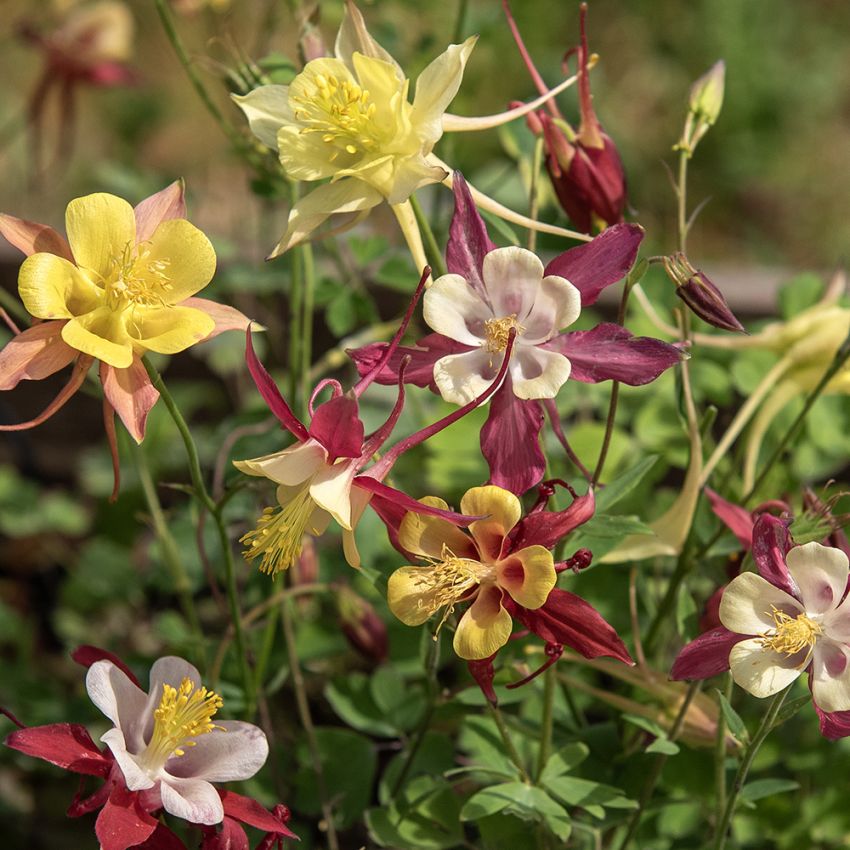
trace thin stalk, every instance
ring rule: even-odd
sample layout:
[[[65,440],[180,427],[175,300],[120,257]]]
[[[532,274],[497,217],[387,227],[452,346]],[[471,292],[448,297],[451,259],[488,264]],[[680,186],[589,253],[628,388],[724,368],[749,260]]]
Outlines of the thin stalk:
[[[717,729],[714,752],[716,823],[721,821],[726,804],[726,729],[725,714],[720,710],[717,720]],[[723,694],[727,701],[730,699],[734,683],[730,672],[726,672],[724,680]]]
[[[425,241],[425,247],[430,265],[436,277],[446,275],[446,268],[442,253],[439,247],[429,221],[423,210],[419,201],[415,195],[411,195],[409,200],[417,223]]]
[[[660,752],[656,757],[647,777],[638,801],[638,806],[629,821],[626,834],[618,850],[625,850],[631,843],[638,830],[643,816],[653,795],[656,786],[669,756]],[[669,741],[675,741],[682,729],[688,709],[694,697],[703,684],[700,680],[691,683],[668,735]]]
[[[544,677],[543,712],[541,724],[540,740],[536,775],[539,779],[550,755],[553,731],[553,722],[556,679],[555,664],[546,669]]]
[[[318,791],[321,803],[322,815],[327,831],[328,850],[339,850],[339,844],[334,823],[334,815],[332,806],[328,798],[327,789],[318,743],[295,644],[295,637],[290,599],[283,599],[281,606],[281,616],[284,636],[299,717],[306,736],[315,771]]]
[[[779,712],[791,686],[775,695],[759,727],[745,751],[734,780],[722,817],[715,833],[713,850],[724,850],[733,815],[741,792],[752,764],[762,744],[772,729]]]
[[[690,155],[690,151],[682,148],[679,152],[679,161],[677,195],[678,202],[677,207],[677,220],[678,250],[683,253],[686,253],[686,244],[688,228],[687,215],[687,171]]]
[[[299,248],[292,252],[291,281],[289,300],[289,350],[288,354],[289,374],[289,397],[294,400],[296,410],[302,417],[306,412],[306,398],[300,394],[302,379],[299,373],[302,360],[303,339],[304,265],[305,257],[303,249]],[[293,181],[290,185],[291,204],[295,205],[299,197],[299,184]]]
[[[542,136],[536,140],[533,154],[531,175],[529,193],[529,218],[536,221],[538,214],[539,203],[538,192],[539,180],[542,164],[544,144],[544,140]],[[528,234],[527,247],[529,251],[534,252],[536,247],[537,235],[537,231],[531,228]]]
[[[302,336],[300,370],[301,390],[300,395],[306,405],[310,390],[308,385],[310,368],[312,361],[312,347],[314,302],[315,284],[315,263],[312,245],[308,242],[299,247],[302,254],[302,309],[301,332]]]
[[[531,780],[526,770],[522,760],[513,742],[503,716],[498,707],[488,703],[488,708],[494,720],[505,747],[507,755],[516,767],[520,774],[522,781],[531,785]]]

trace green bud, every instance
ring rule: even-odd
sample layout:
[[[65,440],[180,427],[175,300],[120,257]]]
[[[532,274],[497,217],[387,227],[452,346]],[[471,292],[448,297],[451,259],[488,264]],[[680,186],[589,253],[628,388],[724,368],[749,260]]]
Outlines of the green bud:
[[[721,110],[724,95],[725,79],[725,64],[724,60],[719,60],[703,75],[691,87],[689,102],[689,109],[698,121],[711,125],[715,123]]]

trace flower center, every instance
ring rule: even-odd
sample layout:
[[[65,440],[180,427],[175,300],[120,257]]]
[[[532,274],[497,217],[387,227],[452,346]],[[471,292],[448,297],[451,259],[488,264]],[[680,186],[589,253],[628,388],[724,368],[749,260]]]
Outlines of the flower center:
[[[265,508],[256,528],[240,538],[240,542],[246,545],[243,555],[249,562],[261,557],[259,570],[274,577],[281,571],[290,567],[301,553],[303,536],[317,504],[309,495],[309,481],[297,494],[284,505]]]
[[[437,632],[454,610],[455,604],[460,601],[492,572],[491,568],[481,562],[456,556],[444,543],[441,553],[442,560],[432,564],[430,568],[423,569],[415,579],[416,584],[423,589],[423,594],[418,601],[418,607],[428,609],[429,616],[444,608]]]
[[[794,655],[803,650],[812,647],[822,632],[822,627],[804,614],[793,617],[771,605],[771,612],[775,625],[773,633],[767,632],[761,637],[762,646],[788,656]]]
[[[508,343],[511,330],[516,329],[518,335],[525,331],[525,327],[518,323],[516,314],[499,318],[493,318],[485,320],[485,349],[492,353],[499,353],[505,350]]]
[[[167,306],[166,297],[172,286],[167,273],[170,261],[164,258],[150,260],[150,248],[143,243],[135,246],[128,242],[120,256],[111,258],[111,267],[109,275],[104,281],[104,285],[107,303],[112,310],[121,310],[132,305],[155,306]]]
[[[188,678],[183,678],[178,689],[163,683],[163,694],[158,707],[154,712],[154,727],[152,736],[141,760],[146,769],[159,769],[173,756],[184,756],[186,748],[195,746],[197,737],[215,730],[226,731],[223,727],[214,724],[211,719],[223,704],[221,697],[203,687],[198,687]]]
[[[305,125],[299,130],[302,134],[319,133],[323,142],[334,148],[329,158],[333,162],[342,151],[352,155],[373,150],[377,147],[377,130],[373,120],[377,108],[368,91],[347,80],[340,81],[335,75],[314,73],[310,81],[313,85],[312,93],[293,97],[295,119]]]

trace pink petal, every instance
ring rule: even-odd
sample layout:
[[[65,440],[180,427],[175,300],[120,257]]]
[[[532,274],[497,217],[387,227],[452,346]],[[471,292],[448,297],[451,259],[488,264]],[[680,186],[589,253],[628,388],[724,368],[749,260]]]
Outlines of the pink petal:
[[[558,275],[565,278],[580,290],[582,297],[582,307],[594,304],[603,289],[625,277],[635,261],[639,247],[644,235],[643,227],[633,224],[615,224],[605,230],[590,242],[570,249],[557,257],[548,264],[545,270],[546,275]]]
[[[490,239],[485,224],[474,203],[465,180],[460,172],[455,172],[453,176],[452,188],[455,200],[455,208],[450,227],[446,253],[446,264],[448,272],[461,275],[478,295],[487,301],[487,292],[483,279],[483,261],[485,255],[497,247]]]
[[[544,419],[543,409],[537,400],[519,400],[514,394],[510,381],[506,380],[503,386],[493,396],[488,417],[480,433],[481,450],[489,465],[490,471],[490,482],[520,495],[538,483],[545,473],[545,460],[539,444],[539,435]]]
[[[165,776],[160,783],[160,791],[163,807],[168,813],[193,823],[210,825],[220,823],[224,815],[221,801],[216,790],[210,783],[200,779],[190,778],[183,779]]]
[[[141,443],[145,435],[146,421],[150,411],[159,398],[159,393],[152,384],[144,366],[139,358],[135,357],[130,367],[121,370],[101,361],[100,368],[100,377],[106,398],[137,443]]]
[[[210,782],[224,782],[248,779],[255,775],[264,764],[268,755],[268,742],[262,730],[252,724],[239,721],[220,721],[215,725],[222,727],[195,739],[195,746],[186,749],[184,755],[170,759],[164,768],[170,775],[182,778],[201,778]]]
[[[105,777],[109,774],[113,760],[103,754],[91,738],[87,730],[79,724],[61,723],[50,725],[20,729],[9,734],[5,740],[6,745],[27,755],[41,759],[64,769],[83,774]]]
[[[749,511],[724,499],[718,493],[707,487],[704,490],[709,499],[712,510],[719,519],[730,529],[740,542],[743,549],[748,552],[752,546],[754,521]]]
[[[289,837],[295,837],[282,821],[258,803],[254,799],[228,791],[219,791],[226,816],[268,833],[275,833],[285,835]]]
[[[27,256],[37,253],[50,253],[62,257],[70,262],[74,262],[71,250],[65,238],[49,226],[17,218],[6,214],[0,214],[0,233],[7,241],[20,250]]]
[[[173,182],[169,186],[140,202],[134,209],[136,224],[136,239],[138,243],[150,240],[160,223],[169,220],[186,218],[186,209],[184,193],[184,184],[182,179]]]
[[[556,512],[543,510],[531,513],[521,520],[512,533],[510,547],[512,552],[531,545],[540,545],[548,549],[552,548],[564,537],[593,516],[595,508],[595,499],[592,489],[585,495],[574,499],[571,505],[564,510]]]
[[[193,296],[181,302],[180,305],[200,310],[210,316],[216,324],[211,332],[203,341],[207,341],[225,332],[233,330],[244,331],[250,326],[251,320],[238,310],[233,307],[206,299]]]
[[[701,635],[682,649],[674,662],[671,672],[671,678],[675,680],[688,679],[704,679],[713,677],[729,669],[729,655],[733,646],[751,636],[734,633],[721,626]]]
[[[571,379],[594,384],[603,380],[617,380],[632,386],[639,386],[653,381],[664,371],[681,361],[683,354],[677,346],[650,337],[634,337],[627,329],[612,323],[603,323],[588,331],[578,331],[562,334],[543,344],[543,348],[555,351],[567,357],[572,365]]]
[[[81,645],[71,652],[71,657],[74,661],[87,669],[92,666],[95,662],[104,660],[109,661],[121,670],[128,678],[132,683],[141,689],[141,685],[137,678],[130,668],[116,655],[104,649],[91,645]]]
[[[61,331],[66,322],[61,320],[38,323],[12,338],[0,352],[0,391],[14,388],[20,380],[39,380],[53,374],[71,363],[79,352],[67,345],[61,337]]]
[[[119,668],[107,659],[93,663],[86,674],[86,689],[94,705],[124,734],[127,747],[136,753],[142,744],[143,728],[149,696]]]
[[[125,850],[129,847],[138,845],[150,837],[157,827],[158,821],[140,807],[137,796],[117,784],[97,819],[95,830],[102,850]]]
[[[325,402],[316,409],[310,422],[309,431],[310,436],[322,445],[328,452],[327,463],[332,464],[340,457],[351,458],[361,457],[365,431],[364,426],[359,417],[358,404],[354,396],[342,395]]]
[[[785,557],[792,545],[786,522],[766,514],[761,514],[754,523],[753,533],[752,552],[754,561],[761,576],[778,588],[799,600],[799,593],[786,567]]]

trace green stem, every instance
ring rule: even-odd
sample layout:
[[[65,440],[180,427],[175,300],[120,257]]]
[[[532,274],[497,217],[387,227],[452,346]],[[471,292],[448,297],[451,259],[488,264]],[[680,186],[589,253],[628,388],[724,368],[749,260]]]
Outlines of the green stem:
[[[743,788],[748,774],[757,753],[772,729],[779,712],[791,686],[775,695],[757,731],[745,751],[737,772],[721,819],[715,834],[713,846],[714,850],[724,850],[728,833],[740,793]]]
[[[677,206],[677,218],[678,250],[683,253],[686,253],[687,228],[687,171],[690,154],[690,150],[680,149],[679,154],[678,187],[677,192],[678,205]]]
[[[494,720],[505,747],[508,756],[516,767],[524,783],[531,784],[531,780],[526,770],[522,760],[513,742],[501,711],[497,705],[493,705],[488,702],[488,706],[490,713]]]
[[[421,205],[415,195],[411,195],[409,200],[417,222],[424,238],[427,255],[435,278],[446,274],[446,269],[443,257],[430,224],[422,209]]]
[[[724,712],[720,710],[718,714],[714,756],[715,766],[715,792],[716,822],[719,823],[722,818],[726,803],[726,725]],[[730,700],[734,683],[731,674],[726,672],[723,693],[726,700]]]
[[[277,608],[273,607],[270,611],[266,621],[259,653],[258,653],[254,669],[254,689],[258,695],[262,690],[265,675],[274,645],[277,626],[278,614]]]
[[[536,140],[533,155],[531,176],[529,194],[529,218],[533,220],[537,219],[539,203],[538,192],[538,186],[543,156],[544,140],[542,136]],[[527,247],[529,251],[534,252],[536,247],[537,231],[534,229],[529,229]]]
[[[634,812],[628,824],[626,835],[619,846],[619,850],[625,850],[631,843],[639,828],[643,816],[653,795],[656,786],[669,756],[660,752],[656,757],[647,777],[638,801],[638,807]],[[674,741],[678,737],[682,730],[687,712],[694,697],[703,684],[700,680],[691,683],[668,735],[669,741]]]
[[[312,364],[312,344],[314,301],[315,281],[315,265],[313,248],[310,243],[304,243],[300,248],[302,255],[302,322],[301,360],[300,365],[301,397],[305,406],[311,390],[308,385],[310,369]]]
[[[554,664],[545,671],[544,678],[543,711],[541,724],[540,741],[536,774],[538,781],[549,758],[551,748],[553,729],[554,704],[556,685],[556,674]]]

